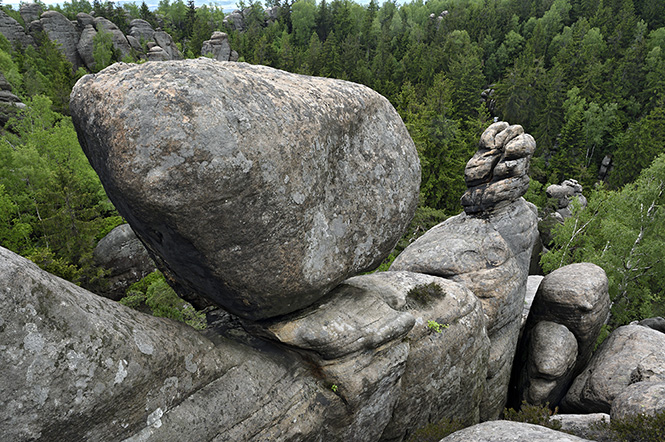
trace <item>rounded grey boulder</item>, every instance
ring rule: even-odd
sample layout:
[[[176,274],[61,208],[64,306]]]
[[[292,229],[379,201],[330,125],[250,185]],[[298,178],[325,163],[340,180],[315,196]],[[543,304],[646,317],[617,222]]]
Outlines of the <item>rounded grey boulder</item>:
[[[385,98],[363,86],[343,81],[297,75],[262,66],[202,59],[136,65],[116,64],[95,75],[84,76],[71,92],[71,114],[82,146],[114,204],[129,223],[181,294],[198,293],[237,315],[255,320],[289,313],[310,305],[348,277],[376,266],[389,253],[412,218],[418,200],[420,169],[415,146],[398,114]]]
[[[665,381],[655,382],[644,381],[635,383],[630,385],[615,397],[611,407],[610,414],[612,419],[622,419],[632,415],[643,414],[653,415],[665,411]]]
[[[501,420],[496,421],[490,421],[475,425],[456,432],[442,439],[441,442],[519,442],[523,441],[538,442],[580,442],[589,440],[537,425],[526,423]]]

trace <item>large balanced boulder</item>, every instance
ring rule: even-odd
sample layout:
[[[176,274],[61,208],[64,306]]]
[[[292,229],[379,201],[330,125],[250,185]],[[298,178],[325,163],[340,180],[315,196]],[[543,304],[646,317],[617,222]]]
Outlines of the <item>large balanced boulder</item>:
[[[564,398],[561,408],[567,412],[598,412],[609,413],[616,397],[622,394],[630,385],[643,382],[665,382],[665,334],[647,327],[636,325],[628,325],[616,329],[593,356],[587,367],[575,380]]]
[[[300,76],[266,67],[204,59],[134,65],[116,64],[95,75],[83,76],[71,93],[71,112],[81,145],[119,212],[125,217],[180,293],[197,292],[233,313],[249,319],[267,318],[292,312],[312,304],[349,276],[377,266],[393,247],[413,216],[419,193],[420,170],[415,146],[398,114],[385,98],[364,86],[337,80]]]

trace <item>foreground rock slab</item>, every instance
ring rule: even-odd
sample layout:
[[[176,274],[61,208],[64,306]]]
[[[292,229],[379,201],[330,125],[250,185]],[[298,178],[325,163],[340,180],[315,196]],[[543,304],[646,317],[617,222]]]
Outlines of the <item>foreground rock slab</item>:
[[[520,442],[524,441],[537,442],[591,442],[589,440],[544,427],[527,423],[507,421],[488,421],[456,432],[442,439],[441,442]]]
[[[0,247],[0,386],[0,432],[3,441],[60,440],[111,441],[211,441],[298,441],[303,440],[350,441],[376,441],[389,421],[400,395],[399,387],[410,345],[400,340],[373,351],[363,351],[332,366],[325,367],[327,376],[342,373],[338,381],[334,376],[323,379],[297,354],[250,336],[239,327],[224,335],[216,328],[200,333],[183,324],[143,314],[101,297],[43,271],[25,259]],[[339,391],[331,390],[330,379],[339,384]]]
[[[393,247],[412,218],[418,200],[420,171],[416,149],[398,114],[385,98],[364,86],[337,80],[301,76],[261,66],[201,59],[136,65],[116,64],[95,75],[86,76],[77,83],[71,95],[72,118],[84,150],[114,204],[148,248],[160,268],[184,296],[196,292],[238,316],[256,320],[289,313],[312,304],[346,278],[378,265]]]

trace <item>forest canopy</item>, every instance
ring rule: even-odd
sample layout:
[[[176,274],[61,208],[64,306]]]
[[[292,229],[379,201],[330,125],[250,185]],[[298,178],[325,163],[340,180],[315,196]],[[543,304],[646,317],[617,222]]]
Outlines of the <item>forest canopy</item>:
[[[652,281],[661,276],[661,262],[646,263],[651,249],[660,243],[661,199],[657,194],[662,158],[653,161],[665,151],[665,3],[661,0],[440,0],[359,4],[349,0],[241,2],[243,29],[224,22],[225,13],[213,4],[196,8],[193,2],[162,0],[154,11],[144,4],[76,0],[53,7],[73,20],[80,11],[106,17],[127,33],[131,19],[141,18],[169,32],[187,58],[199,57],[202,45],[216,29],[225,32],[241,60],[303,74],[338,78],[365,84],[387,97],[399,112],[417,146],[422,165],[421,207],[404,243],[434,223],[461,210],[459,199],[465,188],[463,170],[483,130],[494,118],[521,125],[537,139],[537,149],[531,164],[531,200],[545,206],[544,188],[565,179],[577,179],[590,193],[586,215],[580,213],[555,236],[554,252],[546,261],[546,269],[578,260],[590,260],[603,266],[611,277],[616,305],[641,304],[631,312],[615,314],[616,324],[654,313],[663,300],[663,289]],[[92,247],[109,229],[121,222],[80,150],[68,114],[67,101],[74,82],[86,72],[75,72],[47,38],[23,52],[0,37],[0,71],[27,107],[6,125],[0,145],[0,240],[2,244],[81,284],[91,284],[99,275],[89,261]],[[99,69],[119,59],[102,35],[95,43],[95,60]],[[621,269],[629,261],[647,267],[645,275],[632,279]],[[3,5],[4,11],[25,25],[16,11]],[[278,7],[272,19],[265,11],[265,7]],[[638,248],[628,247],[642,231]],[[600,169],[603,162],[612,164],[608,174]]]

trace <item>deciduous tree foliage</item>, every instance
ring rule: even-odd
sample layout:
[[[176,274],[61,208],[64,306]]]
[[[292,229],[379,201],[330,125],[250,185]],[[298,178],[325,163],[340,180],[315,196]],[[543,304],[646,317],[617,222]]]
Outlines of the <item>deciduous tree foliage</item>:
[[[665,263],[662,251],[665,246],[665,154],[660,154],[648,168],[644,169],[636,181],[626,185],[620,190],[611,191],[600,187],[591,194],[587,208],[583,210],[577,209],[573,217],[567,220],[564,225],[555,230],[555,247],[549,253],[544,255],[541,262],[545,271],[550,271],[561,266],[576,262],[593,262],[606,270],[610,283],[610,294],[613,304],[610,325],[617,326],[665,312]]]

